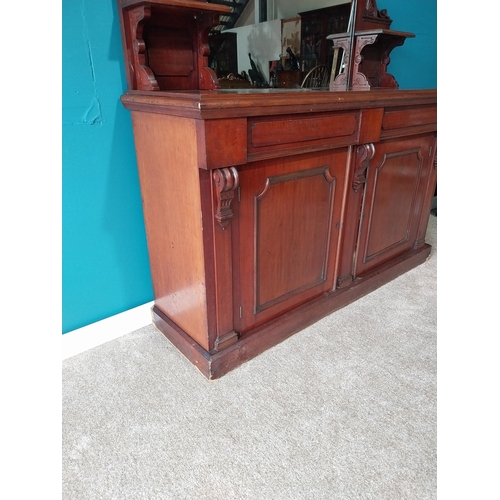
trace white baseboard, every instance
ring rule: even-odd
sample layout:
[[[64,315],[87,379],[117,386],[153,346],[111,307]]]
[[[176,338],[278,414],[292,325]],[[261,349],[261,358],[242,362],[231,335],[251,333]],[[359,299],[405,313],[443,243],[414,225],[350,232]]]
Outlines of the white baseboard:
[[[62,358],[63,360],[110,341],[148,325],[151,324],[151,308],[154,302],[150,302],[140,306],[130,309],[121,313],[72,331],[62,335]]]

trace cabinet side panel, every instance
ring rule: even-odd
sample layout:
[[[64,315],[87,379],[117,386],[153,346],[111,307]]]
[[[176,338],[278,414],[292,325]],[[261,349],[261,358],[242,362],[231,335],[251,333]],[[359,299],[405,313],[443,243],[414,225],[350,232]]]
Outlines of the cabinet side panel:
[[[150,261],[156,306],[204,348],[208,348],[207,307],[203,248],[199,172],[197,162],[196,127],[195,120],[150,113],[132,112],[133,124]]]

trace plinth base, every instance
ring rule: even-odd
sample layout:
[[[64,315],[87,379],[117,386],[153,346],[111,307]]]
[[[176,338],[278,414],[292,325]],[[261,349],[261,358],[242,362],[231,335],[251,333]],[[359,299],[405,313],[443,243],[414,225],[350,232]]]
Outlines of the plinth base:
[[[219,352],[209,353],[204,349],[173,322],[155,305],[152,309],[152,318],[154,326],[208,379],[213,381],[298,332],[311,325],[328,315],[348,305],[426,261],[431,253],[431,246],[426,244],[421,247],[391,260],[352,282],[348,287],[327,293],[288,312],[241,336],[237,342]],[[336,338],[332,337],[332,343]]]

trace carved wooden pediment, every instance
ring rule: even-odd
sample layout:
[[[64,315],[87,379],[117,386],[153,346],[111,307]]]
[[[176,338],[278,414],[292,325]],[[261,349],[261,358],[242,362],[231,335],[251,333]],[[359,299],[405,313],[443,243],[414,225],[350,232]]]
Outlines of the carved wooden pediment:
[[[353,0],[359,2],[358,4],[356,24],[356,30],[362,30],[378,28],[383,28],[387,29],[391,26],[392,21],[388,15],[386,9],[379,10],[377,6],[376,0]]]

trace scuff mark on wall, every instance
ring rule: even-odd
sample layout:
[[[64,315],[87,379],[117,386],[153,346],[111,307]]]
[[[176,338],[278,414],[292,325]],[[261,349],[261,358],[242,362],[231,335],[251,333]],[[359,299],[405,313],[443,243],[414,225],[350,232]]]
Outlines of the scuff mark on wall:
[[[102,115],[101,104],[98,95],[96,85],[96,78],[94,68],[94,64],[91,45],[88,30],[88,25],[85,7],[85,0],[82,0],[83,35],[87,46],[87,52],[89,61],[90,71],[92,79],[94,96],[93,95],[92,101],[82,117],[82,123],[84,124],[91,125],[102,124]]]
[[[284,19],[281,21],[282,25],[281,29],[282,33],[282,45],[281,52],[285,58],[286,56],[286,49],[289,47],[296,56],[300,58],[301,46],[301,17],[294,17],[296,18]]]
[[[94,64],[93,61],[92,52],[89,40],[85,28],[84,33],[85,39],[87,44],[87,48],[90,66],[91,76],[92,74],[92,80],[95,84],[96,79],[95,78]]]
[[[96,94],[96,97],[94,97],[90,106],[86,111],[84,116],[82,118],[82,123],[89,125],[102,124],[102,120],[101,105],[99,100]]]

